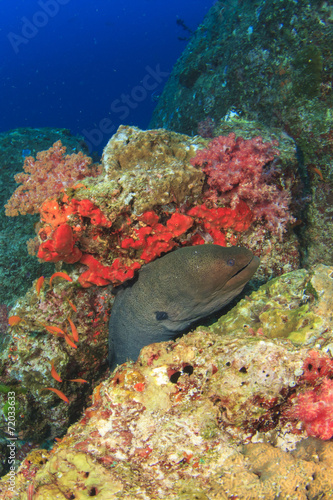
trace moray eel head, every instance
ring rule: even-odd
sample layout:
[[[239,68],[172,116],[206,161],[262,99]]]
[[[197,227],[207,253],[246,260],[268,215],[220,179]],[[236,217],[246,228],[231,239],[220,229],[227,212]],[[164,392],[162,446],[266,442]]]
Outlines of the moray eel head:
[[[128,286],[119,289],[113,306],[109,328],[109,361],[111,369],[129,359],[136,360],[142,347],[151,343],[170,340],[189,328],[195,322],[219,310],[240,293],[256,271],[260,261],[248,249],[240,247],[225,247],[210,244],[182,248],[168,254],[146,265],[139,271],[137,280]]]

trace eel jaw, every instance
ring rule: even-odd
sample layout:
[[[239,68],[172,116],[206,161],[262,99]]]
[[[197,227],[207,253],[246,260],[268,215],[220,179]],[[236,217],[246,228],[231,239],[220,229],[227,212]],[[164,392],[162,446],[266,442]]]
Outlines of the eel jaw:
[[[239,270],[230,278],[226,284],[226,289],[230,289],[234,288],[235,290],[240,288],[242,289],[248,281],[249,281],[256,271],[260,263],[260,259],[256,256],[252,256],[252,257],[246,265]]]

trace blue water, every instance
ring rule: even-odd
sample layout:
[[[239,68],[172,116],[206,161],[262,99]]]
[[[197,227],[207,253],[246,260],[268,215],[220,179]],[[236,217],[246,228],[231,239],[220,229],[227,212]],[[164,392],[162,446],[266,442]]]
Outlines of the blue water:
[[[85,135],[92,149],[100,151],[121,123],[147,128],[153,110],[159,95],[173,66],[188,42],[177,39],[190,35],[176,21],[181,18],[191,30],[195,30],[215,0],[93,0],[16,0],[12,2],[0,0],[1,13],[0,30],[1,41],[0,48],[1,101],[0,132],[19,127],[62,127],[70,129],[72,133]]]

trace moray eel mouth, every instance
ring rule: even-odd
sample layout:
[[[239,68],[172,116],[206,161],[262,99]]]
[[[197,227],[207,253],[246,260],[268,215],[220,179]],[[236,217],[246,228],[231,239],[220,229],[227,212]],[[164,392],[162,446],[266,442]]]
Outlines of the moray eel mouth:
[[[260,259],[256,256],[252,256],[252,257],[247,264],[246,264],[240,269],[228,280],[227,285],[233,286],[237,281],[240,284],[244,285],[255,272],[258,267],[260,263]]]

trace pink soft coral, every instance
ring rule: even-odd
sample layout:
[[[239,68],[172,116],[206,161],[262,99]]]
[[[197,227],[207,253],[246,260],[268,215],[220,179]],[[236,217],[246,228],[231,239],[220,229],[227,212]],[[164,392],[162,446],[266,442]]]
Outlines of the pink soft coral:
[[[7,216],[12,216],[38,213],[40,207],[47,198],[58,194],[60,190],[72,187],[79,181],[89,176],[97,176],[99,173],[99,168],[95,166],[91,166],[92,160],[81,152],[77,154],[65,155],[66,149],[60,141],[56,141],[50,149],[38,153],[36,160],[30,156],[25,158],[23,170],[27,173],[20,173],[15,175],[15,181],[22,184],[16,190],[5,206]]]
[[[293,416],[300,420],[304,423],[305,429],[308,435],[325,440],[332,438],[333,434],[333,381],[329,379],[325,378],[319,386],[298,396],[296,404],[292,411]]]
[[[193,165],[202,167],[207,176],[208,189],[205,194],[206,199],[213,201],[213,203],[229,205],[235,209],[241,200],[247,204],[256,220],[264,220],[267,228],[281,238],[286,229],[287,223],[296,221],[289,212],[291,197],[289,190],[281,189],[271,183],[270,175],[264,172],[264,167],[274,160],[279,153],[275,146],[279,145],[276,141],[264,143],[261,137],[246,140],[241,137],[236,138],[235,133],[231,133],[227,136],[220,136],[213,139],[209,144],[207,149],[198,151],[195,157],[190,161]]]
[[[303,367],[303,374],[300,379],[303,380],[313,385],[317,385],[320,380],[324,378],[333,376],[333,360],[328,356],[319,352],[314,350],[310,350],[307,357],[304,362]]]

